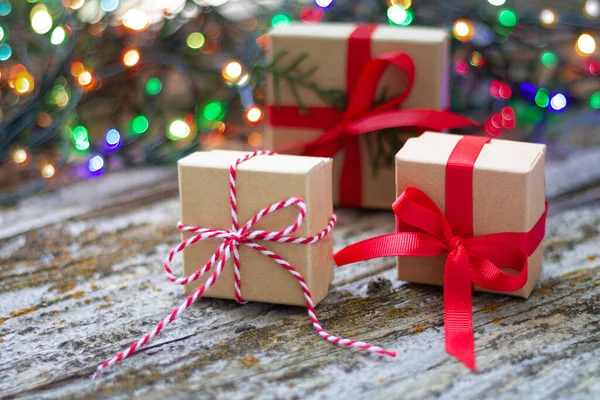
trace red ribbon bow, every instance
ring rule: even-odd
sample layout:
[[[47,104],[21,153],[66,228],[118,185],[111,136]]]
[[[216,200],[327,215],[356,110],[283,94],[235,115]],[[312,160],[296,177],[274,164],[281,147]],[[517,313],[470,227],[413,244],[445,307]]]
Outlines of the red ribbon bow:
[[[397,219],[397,233],[376,237],[348,246],[337,253],[334,258],[338,266],[374,258],[390,256],[432,256],[447,254],[444,272],[444,318],[446,350],[470,368],[475,370],[474,336],[472,322],[472,284],[493,291],[511,292],[522,288],[528,281],[527,260],[544,238],[547,208],[534,227],[529,232],[506,232],[477,237],[473,237],[472,206],[472,174],[475,161],[487,138],[463,137],[448,160],[446,175],[446,216],[426,194],[415,188],[407,188],[392,205]],[[516,270],[516,274],[505,273],[500,267]]]
[[[401,52],[393,52],[371,59],[371,37],[377,25],[358,25],[348,40],[348,51],[346,72],[347,106],[343,113],[332,107],[308,107],[309,116],[303,115],[300,108],[295,106],[269,106],[269,123],[274,126],[295,127],[318,129],[329,127],[322,136],[311,142],[298,143],[279,149],[284,151],[303,149],[301,154],[311,156],[332,157],[343,149],[344,159],[340,187],[340,205],[356,207],[362,205],[362,171],[360,151],[359,135],[388,128],[401,127],[418,127],[437,131],[477,125],[476,122],[449,112],[430,109],[397,109],[411,93],[415,78],[415,66],[410,56]],[[405,91],[396,97],[376,107],[372,107],[378,85],[386,69],[391,66],[399,68],[406,74],[408,82]]]

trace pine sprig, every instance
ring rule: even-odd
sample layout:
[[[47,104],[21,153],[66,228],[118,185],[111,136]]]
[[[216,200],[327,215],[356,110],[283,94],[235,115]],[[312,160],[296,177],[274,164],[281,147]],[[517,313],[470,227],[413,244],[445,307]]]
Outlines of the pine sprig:
[[[371,164],[372,176],[376,177],[380,169],[392,169],[395,163],[395,156],[398,151],[410,137],[418,136],[414,128],[405,128],[401,131],[396,128],[389,128],[364,135],[370,164]]]
[[[283,58],[288,54],[288,51],[282,50],[274,57],[272,61],[266,64],[255,64],[253,70],[257,72],[255,84],[260,85],[264,75],[270,74],[273,78],[274,100],[276,106],[281,105],[281,85],[284,83],[288,85],[296,103],[304,115],[308,112],[306,105],[302,98],[299,88],[307,89],[315,93],[322,100],[327,104],[341,111],[345,110],[346,102],[346,96],[343,90],[337,89],[328,89],[320,87],[311,77],[316,73],[319,67],[316,64],[303,71],[300,68],[302,62],[308,58],[308,54],[304,53],[295,58],[287,66],[281,67]]]

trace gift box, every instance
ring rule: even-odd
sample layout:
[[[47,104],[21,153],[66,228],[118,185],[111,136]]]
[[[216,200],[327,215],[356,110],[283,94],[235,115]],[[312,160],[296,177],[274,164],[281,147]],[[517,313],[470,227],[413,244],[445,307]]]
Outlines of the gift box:
[[[388,208],[394,199],[394,156],[407,138],[413,136],[416,127],[440,130],[472,125],[472,122],[446,113],[437,114],[433,111],[449,108],[449,42],[447,32],[442,29],[417,27],[403,28],[380,25],[359,25],[339,23],[293,24],[276,28],[269,31],[270,42],[267,86],[268,122],[266,130],[266,145],[279,151],[300,151],[305,155],[334,157],[333,178],[334,201],[336,205],[372,208]]]
[[[327,227],[332,215],[331,159],[285,155],[271,155],[253,158],[239,165],[235,185],[237,193],[237,215],[241,227],[260,211],[274,203],[294,197],[304,200],[307,209],[304,223],[290,237],[308,237],[317,234]],[[214,150],[192,154],[178,161],[181,208],[181,221],[183,225],[205,227],[222,230],[232,230],[232,207],[230,203],[230,166],[247,153],[236,151]],[[241,292],[244,300],[291,305],[305,305],[306,301],[302,289],[292,274],[261,253],[242,244],[239,248],[241,270]],[[325,297],[333,277],[332,249],[334,236],[330,234],[311,244],[281,243],[262,241],[257,242],[288,261],[304,278],[315,304]],[[192,274],[208,261],[223,241],[219,237],[196,242],[183,250],[183,263],[185,276]],[[298,217],[299,209],[295,207],[280,208],[262,219],[250,229],[274,232],[290,226]],[[206,293],[208,297],[236,299],[233,262],[229,260],[218,279]],[[191,293],[208,279],[210,272],[185,286],[185,293]],[[183,241],[193,236],[195,232],[183,232]]]
[[[537,224],[545,210],[545,145],[493,139],[484,145],[474,164],[472,175],[472,236],[476,237],[503,232],[528,232]],[[441,210],[446,210],[446,198],[447,194],[446,171],[448,159],[463,136],[430,132],[426,132],[419,137],[410,139],[396,156],[396,191],[398,196],[409,187],[416,187],[429,196]],[[437,285],[443,285],[445,255],[431,257],[415,257],[401,256],[397,258],[398,279],[418,283]],[[543,250],[541,242],[528,258],[528,282],[521,288],[506,294],[525,298],[529,296],[541,272]],[[474,285],[476,291],[491,291]]]
[[[397,199],[392,206],[396,219],[396,233],[368,239],[351,245],[336,253],[334,259],[339,266],[377,257],[397,256],[398,278],[407,281],[444,286],[444,323],[446,350],[470,368],[475,370],[474,333],[472,319],[472,290],[484,290],[524,297],[529,296],[540,273],[547,206],[545,202],[544,171],[545,146],[479,137],[427,132],[417,138],[409,139],[396,156]]]

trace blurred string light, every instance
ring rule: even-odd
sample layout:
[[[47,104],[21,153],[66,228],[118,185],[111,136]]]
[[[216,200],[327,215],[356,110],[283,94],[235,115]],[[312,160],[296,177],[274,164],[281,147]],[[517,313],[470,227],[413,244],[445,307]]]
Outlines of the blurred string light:
[[[86,70],[82,71],[77,77],[77,80],[79,84],[80,85],[84,88],[87,88],[93,85],[93,76],[91,72]]]
[[[10,1],[8,0],[0,0],[0,16],[5,16],[9,15],[12,10],[12,5]]]
[[[595,40],[590,34],[584,33],[579,36],[579,37],[576,43],[576,51],[579,55],[584,56],[589,56],[593,54],[596,49],[596,45]]]
[[[195,49],[199,49],[203,47],[206,41],[205,37],[202,33],[198,32],[194,32],[190,34],[189,34],[186,40],[186,43],[190,48]]]
[[[288,15],[283,13],[279,13],[274,15],[271,20],[271,25],[274,27],[285,26],[289,25],[292,21],[292,17]]]
[[[190,126],[186,122],[182,120],[174,120],[169,126],[167,134],[167,137],[171,140],[175,141],[183,139],[189,136],[191,132]]]
[[[0,41],[3,41],[7,35],[6,35],[7,33],[6,28],[1,25],[0,26]]]
[[[227,82],[232,83],[238,80],[241,76],[243,72],[243,68],[241,64],[237,61],[230,61],[223,67],[222,71],[222,75],[223,79]]]
[[[106,147],[107,152],[113,152],[120,148],[122,144],[122,138],[120,132],[116,129],[113,128],[108,130],[105,135],[105,139]]]
[[[553,53],[549,51],[544,51],[540,57],[540,60],[543,66],[547,68],[553,68],[557,66],[559,62],[559,60],[557,56]]]
[[[29,158],[26,150],[22,148],[18,148],[13,151],[12,157],[13,161],[17,164],[23,164],[27,162],[28,158]]]
[[[406,9],[399,5],[391,5],[387,10],[387,16],[389,24],[395,26],[406,26],[410,25],[413,20],[413,13],[411,9]]]
[[[588,17],[595,18],[599,16],[600,16],[600,0],[587,0],[584,4],[584,12]]]
[[[251,106],[246,112],[246,120],[251,124],[256,124],[260,122],[262,120],[263,116],[263,112],[260,108],[256,106]]]
[[[473,51],[471,55],[470,60],[469,62],[472,66],[477,67],[483,66],[485,62],[482,54],[481,53],[477,51]]]
[[[46,179],[49,179],[55,176],[56,171],[54,166],[49,163],[45,163],[42,167],[40,171],[41,176]]]
[[[551,97],[550,102],[550,107],[555,111],[560,111],[564,110],[567,105],[567,100],[565,96],[561,93],[556,93]]]
[[[78,10],[78,9],[82,8],[85,3],[85,0],[63,0],[63,5],[68,8],[70,8],[74,10]]]
[[[203,114],[204,118],[209,121],[213,121],[222,119],[225,113],[225,109],[222,103],[217,101],[212,101],[208,103],[204,106]]]
[[[253,133],[250,133],[247,139],[248,144],[252,147],[259,147],[262,142],[262,136],[260,133],[256,132],[251,132]]]
[[[125,66],[130,67],[135,66],[140,60],[140,53],[135,49],[129,49],[124,53],[122,57],[122,61]]]
[[[457,60],[455,64],[455,70],[458,74],[463,75],[467,74],[469,69],[469,64],[463,60]]]
[[[14,81],[14,88],[17,93],[21,95],[29,93],[34,90],[34,80],[33,76],[26,71],[21,71],[23,72],[19,72]]]
[[[133,136],[138,136],[142,134],[148,130],[149,126],[149,122],[147,118],[143,115],[139,115],[134,118],[133,119],[131,123],[131,130],[130,134]]]
[[[145,88],[146,93],[150,96],[154,96],[158,94],[162,91],[162,83],[160,79],[155,77],[149,79],[146,83]]]
[[[123,16],[122,21],[124,26],[134,31],[142,31],[146,29],[149,25],[149,21],[148,14],[140,9],[132,8],[127,11]]]
[[[72,137],[74,144],[75,149],[79,151],[87,151],[90,147],[89,135],[87,130],[84,126],[80,125],[73,129],[72,133]]]
[[[490,93],[493,97],[506,100],[512,96],[512,90],[509,85],[496,80],[491,82],[489,89]]]
[[[467,19],[457,19],[454,24],[452,31],[456,39],[463,42],[466,42],[470,41],[475,33],[475,29],[471,21]]]
[[[334,2],[334,0],[315,0],[315,4],[319,7],[324,9],[330,7]]]
[[[12,49],[10,45],[6,43],[0,45],[0,61],[5,61],[9,59],[12,55]]]
[[[517,17],[514,11],[513,11],[509,9],[502,9],[498,14],[498,20],[500,24],[506,27],[512,27],[516,25],[518,21]]]
[[[590,95],[589,102],[590,107],[594,109],[600,109],[600,91],[596,91]]]
[[[40,34],[44,34],[50,31],[52,27],[53,23],[52,18],[47,9],[43,4],[38,4],[32,8],[30,13],[31,23],[32,28],[34,32]]]
[[[537,106],[542,108],[546,108],[549,104],[550,100],[549,92],[546,88],[541,88],[536,92],[534,100]]]
[[[53,30],[51,35],[50,42],[54,45],[58,45],[62,44],[65,40],[67,35],[65,30],[62,26],[58,26]]]
[[[493,5],[494,6],[500,6],[504,5],[506,0],[488,0],[489,4]]]
[[[558,17],[556,13],[552,10],[550,9],[544,9],[540,12],[539,17],[540,23],[545,27],[550,28],[548,27],[553,27],[558,21]]]
[[[101,0],[100,3],[100,7],[106,12],[112,12],[118,9],[120,5],[120,0]]]
[[[104,160],[102,156],[98,154],[96,154],[89,158],[88,163],[88,168],[90,172],[94,173],[99,172],[103,169],[105,164]]]

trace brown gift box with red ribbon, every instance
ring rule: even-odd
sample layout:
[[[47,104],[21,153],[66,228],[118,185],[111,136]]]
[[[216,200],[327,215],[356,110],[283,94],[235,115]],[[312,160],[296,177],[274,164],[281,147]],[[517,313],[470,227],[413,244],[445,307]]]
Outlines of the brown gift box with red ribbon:
[[[545,210],[545,145],[493,139],[484,145],[476,159],[472,172],[472,234],[468,235],[476,237],[503,232],[529,232],[540,219]],[[426,132],[419,137],[410,139],[396,156],[396,191],[399,196],[406,188],[414,187],[418,188],[429,196],[441,210],[448,212],[446,203],[448,186],[446,179],[447,162],[463,136],[430,132]],[[443,285],[445,255],[432,257],[397,257],[398,279],[418,283]],[[540,274],[543,254],[542,243],[528,258],[528,282],[521,288],[506,294],[525,298],[529,296]],[[468,190],[453,187],[449,189],[461,191],[459,197],[468,196]],[[475,285],[474,289],[478,291],[491,291]],[[464,207],[466,202],[461,200],[457,207]]]
[[[378,257],[397,256],[398,278],[407,281],[444,286],[444,323],[446,350],[472,369],[476,369],[472,317],[472,289],[490,291],[522,297],[529,296],[540,273],[547,211],[545,200],[544,167],[545,146],[479,137],[426,132],[418,138],[411,138],[396,156],[397,198],[392,207],[396,218],[396,232],[368,239],[348,246],[333,256],[338,266]]]
[[[334,201],[335,205],[387,209],[395,198],[393,157],[410,134],[412,127],[441,130],[473,125],[472,122],[449,113],[439,111],[449,107],[449,44],[447,32],[443,29],[415,27],[402,28],[380,25],[359,25],[339,23],[320,23],[316,24],[295,24],[274,28],[269,32],[270,42],[268,56],[272,69],[267,81],[268,122],[266,130],[266,146],[279,151],[300,152],[302,155],[334,157],[333,178]]]

